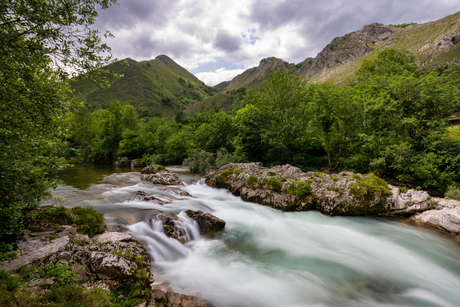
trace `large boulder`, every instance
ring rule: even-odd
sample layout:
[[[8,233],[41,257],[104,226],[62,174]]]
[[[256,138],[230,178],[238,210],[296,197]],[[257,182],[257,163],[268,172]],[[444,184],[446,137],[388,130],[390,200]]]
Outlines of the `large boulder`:
[[[187,210],[186,213],[191,219],[196,221],[200,229],[201,235],[209,235],[217,231],[223,230],[225,228],[226,222],[209,213],[205,213],[200,210],[196,211],[191,210]]]
[[[390,186],[383,180],[372,174],[366,175],[356,174],[349,172],[342,172],[338,174],[326,174],[319,172],[303,172],[298,168],[290,165],[276,166],[272,168],[266,168],[260,163],[232,163],[222,167],[215,172],[208,175],[206,181],[207,185],[227,188],[235,195],[239,195],[243,199],[272,207],[284,211],[296,211],[317,210],[328,215],[379,215],[384,216],[409,215],[429,209],[434,205],[426,192],[410,190],[403,194],[398,188]]]
[[[164,167],[160,165],[149,165],[142,169],[141,173],[142,173],[140,179],[151,182],[155,184],[166,185],[183,185],[182,181],[181,181],[177,175],[170,172]]]
[[[79,236],[71,237],[67,245],[61,247],[53,253],[34,261],[34,266],[40,267],[50,263],[70,265],[84,268],[81,274],[85,277],[93,276],[87,281],[94,280],[101,280],[110,285],[116,279],[121,280],[130,277],[135,273],[142,270],[146,273],[149,281],[153,283],[150,267],[150,260],[142,245],[136,241],[134,241],[128,233],[113,232],[115,233],[106,233],[90,240],[87,236]]]
[[[176,174],[171,173],[168,171],[163,171],[153,174],[145,174],[141,175],[140,179],[143,180],[151,182],[155,184],[166,185],[183,185],[182,181],[179,178]]]
[[[419,213],[414,215],[409,219],[417,223],[436,228],[442,231],[454,234],[460,234],[460,202],[458,201],[447,199],[434,199],[438,204],[435,209],[430,210]]]

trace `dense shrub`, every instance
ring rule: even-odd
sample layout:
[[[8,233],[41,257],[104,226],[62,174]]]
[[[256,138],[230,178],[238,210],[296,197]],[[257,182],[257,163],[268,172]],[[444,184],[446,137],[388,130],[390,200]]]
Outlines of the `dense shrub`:
[[[207,170],[208,170],[214,166],[214,154],[200,150],[202,151],[197,151],[193,153],[190,157],[184,160],[183,164],[189,166],[190,166],[190,171],[193,173],[203,173]]]
[[[456,184],[451,184],[447,189],[446,194],[445,192],[445,197],[447,197],[456,200],[460,200],[460,190]]]

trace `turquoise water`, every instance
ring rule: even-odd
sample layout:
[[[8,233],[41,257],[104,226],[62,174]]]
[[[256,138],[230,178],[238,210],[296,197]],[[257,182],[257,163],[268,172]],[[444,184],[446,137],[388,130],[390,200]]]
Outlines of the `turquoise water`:
[[[139,172],[129,170],[116,172],[105,169],[101,175],[94,175],[97,171],[88,171],[93,179],[82,176],[78,179],[61,176],[70,185],[61,185],[55,192],[56,196],[65,198],[64,206],[91,205],[104,212],[109,220],[115,220],[128,224],[134,235],[145,239],[152,251],[155,283],[169,282],[176,291],[200,295],[218,306],[448,306],[460,306],[460,248],[454,239],[435,231],[398,222],[375,218],[351,217],[329,217],[316,212],[285,213],[266,207],[242,201],[225,190],[208,187],[195,175],[179,174],[187,186],[180,188],[190,193],[193,197],[177,197],[150,183],[139,181]],[[178,214],[186,209],[201,210],[211,213],[227,222],[226,229],[212,238],[197,237],[184,245],[157,233],[148,222],[150,209],[172,211]],[[171,203],[161,205],[155,201],[141,202],[128,200],[139,189]]]

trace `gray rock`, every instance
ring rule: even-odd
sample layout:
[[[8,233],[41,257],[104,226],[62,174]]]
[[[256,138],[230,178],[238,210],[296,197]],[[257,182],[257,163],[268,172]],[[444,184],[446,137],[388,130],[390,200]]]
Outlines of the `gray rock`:
[[[272,207],[284,211],[296,211],[317,210],[328,215],[381,215],[385,216],[408,215],[432,208],[434,204],[426,192],[410,190],[406,193],[402,193],[396,188],[389,186],[382,180],[377,178],[349,172],[342,172],[338,174],[328,174],[308,172],[304,173],[298,168],[290,165],[276,166],[270,169],[263,167],[261,163],[231,163],[208,175],[205,182],[209,185],[226,188],[243,199]]]
[[[66,246],[69,242],[69,236],[66,236],[53,240],[46,245],[44,241],[39,243],[43,243],[40,247],[32,251],[23,254],[18,258],[17,258],[5,263],[4,265],[0,266],[0,270],[14,270],[19,268],[25,265],[30,264],[36,261],[47,257],[58,252],[61,248]]]
[[[127,167],[131,165],[131,161],[126,157],[118,157],[114,164],[115,164],[116,167]]]
[[[199,226],[201,235],[209,235],[217,231],[223,230],[225,228],[226,222],[220,219],[209,213],[204,213],[200,210],[196,211],[191,210],[187,210],[186,212],[188,216],[192,219],[196,221]]]
[[[151,182],[155,184],[166,185],[183,185],[182,181],[179,178],[176,174],[171,173],[168,171],[161,171],[154,173],[141,175],[140,179],[143,180]]]
[[[435,209],[426,211],[415,215],[410,218],[414,222],[439,229],[453,234],[460,234],[460,207],[451,208],[447,206],[441,209]]]

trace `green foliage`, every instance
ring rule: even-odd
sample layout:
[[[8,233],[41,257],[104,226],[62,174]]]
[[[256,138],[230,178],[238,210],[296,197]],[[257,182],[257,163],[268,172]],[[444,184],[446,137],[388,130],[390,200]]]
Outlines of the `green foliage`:
[[[111,297],[106,291],[96,287],[89,290],[78,284],[76,279],[80,273],[74,271],[71,266],[54,265],[50,265],[39,270],[37,276],[45,278],[50,277],[57,277],[57,281],[50,287],[44,295],[38,295],[30,288],[26,284],[24,280],[8,271],[0,270],[0,304],[5,307],[12,306],[70,306],[110,306]]]
[[[373,200],[377,196],[389,196],[393,193],[389,190],[388,185],[384,180],[378,177],[371,173],[364,178],[358,177],[360,178],[353,178],[357,181],[349,184],[351,194],[358,198],[368,200]]]
[[[343,194],[343,189],[336,187],[328,187],[330,186],[326,187],[326,189],[330,191],[334,191],[340,194],[340,195]]]
[[[72,213],[76,214],[75,223],[79,232],[86,234],[90,237],[94,236],[96,234],[104,232],[105,228],[103,213],[98,211],[91,207],[82,208],[78,206],[71,209]]]
[[[362,173],[373,172],[381,177],[396,180],[408,185],[444,191],[453,180],[460,180],[460,145],[446,135],[447,116],[459,109],[458,85],[460,81],[460,69],[436,69],[420,71],[415,63],[414,58],[408,51],[388,48],[377,54],[374,59],[365,61],[357,72],[358,78],[354,86],[311,83],[307,86],[292,73],[279,71],[270,74],[258,93],[244,88],[230,91],[226,94],[234,103],[230,113],[221,112],[215,105],[210,111],[189,116],[176,111],[176,123],[167,118],[126,116],[132,121],[122,121],[121,105],[114,104],[104,110],[88,111],[81,110],[72,121],[72,136],[69,140],[72,150],[63,151],[68,157],[75,153],[85,161],[106,162],[118,155],[133,158],[143,157],[144,163],[179,164],[188,158],[187,163],[202,171],[214,163],[217,168],[232,162],[258,161],[267,165],[290,164],[305,170],[328,168],[335,171],[345,170]],[[202,87],[182,76],[185,81],[180,90],[194,91]],[[14,222],[5,224],[16,226],[14,220],[16,209],[12,206],[8,217]],[[108,134],[108,127],[113,127],[114,133]],[[179,75],[171,79],[178,84]]]
[[[267,185],[274,191],[279,193],[280,192],[281,192],[283,185],[283,183],[281,179],[273,177],[269,177],[271,178],[264,178],[263,180],[263,184]]]
[[[53,208],[45,209],[42,215],[42,221],[48,223],[58,225],[71,225],[74,223],[74,219],[71,215],[69,210],[66,208],[62,206],[57,206],[59,207]]]
[[[250,175],[246,181],[246,184],[253,190],[260,188],[261,185],[258,180],[256,176],[252,175]]]
[[[235,174],[237,178],[241,173],[248,171],[245,171],[236,167],[232,167],[220,172],[219,175],[225,177],[231,176],[231,175]]]
[[[0,261],[1,261],[18,258],[17,257],[18,255],[17,251],[14,250],[14,244],[10,243],[0,242]]]
[[[0,6],[0,72],[0,241],[11,243],[25,230],[23,221],[42,200],[51,196],[49,189],[57,186],[57,182],[50,177],[53,171],[63,166],[56,153],[65,151],[65,140],[69,133],[64,119],[72,110],[78,101],[70,99],[70,88],[68,84],[69,71],[75,74],[83,73],[95,80],[97,84],[106,83],[97,74],[103,72],[101,68],[111,60],[110,48],[101,39],[102,34],[92,26],[97,16],[98,8],[107,9],[115,1],[103,0],[73,1],[69,0],[49,1],[31,1],[20,0],[3,2]]]
[[[104,218],[103,213],[95,210],[94,208],[90,207],[83,208],[78,206],[71,209],[68,209],[62,206],[55,207],[57,208],[47,207],[41,207],[36,211],[32,212],[36,215],[32,220],[36,221],[40,220],[53,226],[56,228],[62,225],[72,225],[76,227],[79,232],[89,235],[91,237],[98,233],[102,233],[105,229]]]
[[[186,165],[190,166],[190,171],[193,173],[203,173],[210,169],[214,164],[214,154],[202,150],[200,151],[195,151],[194,153],[184,160],[183,164]]]
[[[411,25],[415,25],[418,23],[412,22],[410,23],[394,24],[389,24],[389,27],[393,27],[404,28]]]
[[[150,288],[150,282],[148,278],[148,273],[145,269],[140,269],[132,275],[128,277],[120,283],[115,282],[115,287],[112,292],[112,296],[114,299],[114,304],[111,306],[137,306],[146,301],[150,300],[151,291]]]
[[[378,53],[376,60],[364,60],[360,68],[355,72],[358,76],[359,80],[363,81],[368,78],[377,76],[382,77],[387,77],[393,75],[400,75],[406,73],[414,73],[418,68],[415,62],[415,57],[406,50],[400,50],[393,48],[388,48]]]
[[[311,185],[312,181],[310,180],[300,181],[302,180],[297,180],[290,184],[287,192],[290,194],[295,195],[301,198],[311,195],[312,188]]]
[[[445,197],[447,197],[456,200],[460,200],[460,190],[456,184],[451,184],[447,189],[445,193]]]
[[[36,274],[31,274],[31,277],[36,278],[48,278],[52,277],[56,278],[56,282],[61,285],[69,283],[74,283],[79,276],[84,267],[81,267],[76,270],[73,265],[55,264],[49,264],[43,267],[38,270]]]

